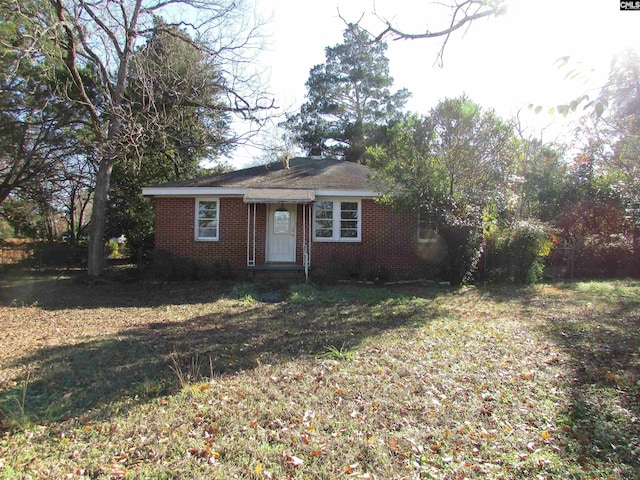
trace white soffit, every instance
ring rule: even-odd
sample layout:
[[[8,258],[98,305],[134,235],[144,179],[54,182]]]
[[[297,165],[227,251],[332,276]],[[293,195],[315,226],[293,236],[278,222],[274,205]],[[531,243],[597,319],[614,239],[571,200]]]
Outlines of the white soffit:
[[[258,188],[248,188],[244,196],[244,203],[310,203],[315,201],[315,194],[313,190],[309,189],[280,189]]]

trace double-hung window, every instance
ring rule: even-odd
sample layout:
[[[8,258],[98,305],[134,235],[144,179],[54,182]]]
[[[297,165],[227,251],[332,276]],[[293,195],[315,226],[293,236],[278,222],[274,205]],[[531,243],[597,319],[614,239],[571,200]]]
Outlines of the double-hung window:
[[[196,206],[195,239],[201,241],[217,241],[219,238],[219,199],[196,199]]]
[[[337,242],[359,242],[361,239],[361,202],[358,200],[320,200],[315,202],[314,215],[314,241]]]

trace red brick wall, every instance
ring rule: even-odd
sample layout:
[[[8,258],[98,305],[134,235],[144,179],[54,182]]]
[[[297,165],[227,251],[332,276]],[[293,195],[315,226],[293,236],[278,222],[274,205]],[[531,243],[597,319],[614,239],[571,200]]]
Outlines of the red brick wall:
[[[314,242],[311,246],[312,268],[338,269],[341,273],[354,276],[369,276],[383,268],[396,276],[419,275],[428,263],[437,261],[443,252],[436,252],[433,245],[418,243],[417,238],[417,215],[412,212],[395,212],[373,200],[365,199],[361,201],[362,213],[361,242]],[[190,259],[197,263],[207,265],[219,260],[225,260],[232,266],[238,268],[246,267],[247,253],[247,206],[241,197],[220,197],[219,241],[194,241],[195,198],[155,197],[155,249],[172,251],[174,255]],[[266,205],[258,204],[256,215],[256,265],[265,264]],[[302,248],[303,228],[302,205],[297,206],[297,233],[296,264],[302,264]]]
[[[232,267],[245,267],[247,260],[247,206],[241,197],[220,197],[219,241],[195,241],[195,198],[163,197],[155,197],[155,246],[156,250],[164,250],[171,251],[174,255],[190,259],[199,264],[207,265],[219,260],[227,261]],[[264,263],[264,240],[266,231],[265,222],[266,217],[264,205],[258,205],[256,215],[257,222],[256,229],[256,264]]]
[[[397,277],[421,276],[429,263],[437,261],[434,245],[425,244],[417,242],[417,215],[413,212],[398,212],[371,199],[363,199],[361,203],[362,215],[361,242],[315,242],[312,246],[312,265],[341,270],[345,274],[351,276],[368,277],[376,275],[382,268]]]

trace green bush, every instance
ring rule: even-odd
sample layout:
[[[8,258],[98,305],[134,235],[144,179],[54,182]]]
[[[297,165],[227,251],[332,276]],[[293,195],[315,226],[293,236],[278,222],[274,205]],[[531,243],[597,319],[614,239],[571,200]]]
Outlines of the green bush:
[[[37,244],[34,250],[33,257],[29,262],[34,262],[37,267],[62,267],[66,268],[75,267],[82,267],[86,266],[88,254],[88,250],[86,245],[78,245],[70,243],[62,243],[49,242]]]
[[[468,282],[476,270],[483,250],[482,217],[480,211],[474,208],[469,207],[449,213],[445,217],[445,225],[441,227],[439,232],[447,246],[447,258],[443,273],[445,280],[449,281],[451,285],[459,285]]]
[[[196,278],[196,265],[191,261],[184,258],[175,256],[173,253],[165,250],[155,250],[153,257],[153,271],[156,276],[166,281],[173,281],[192,280]]]
[[[491,282],[507,282],[525,284],[535,283],[543,278],[544,261],[551,251],[552,242],[545,225],[535,220],[518,221],[510,227],[498,229],[488,241],[485,262],[486,267],[485,276]]]
[[[4,219],[0,217],[0,240],[10,238],[14,236],[14,230],[12,226]]]
[[[110,241],[108,242],[107,251],[107,255],[110,257],[115,257],[119,255],[120,251],[118,242],[114,241]]]
[[[236,273],[228,261],[217,261],[209,265],[198,264],[187,258],[174,255],[173,253],[165,250],[155,250],[153,253],[153,273],[162,280],[169,281],[200,280],[232,280],[236,278]]]
[[[195,277],[199,280],[234,280],[236,277],[236,273],[230,263],[225,260],[218,260],[210,265],[195,265]]]

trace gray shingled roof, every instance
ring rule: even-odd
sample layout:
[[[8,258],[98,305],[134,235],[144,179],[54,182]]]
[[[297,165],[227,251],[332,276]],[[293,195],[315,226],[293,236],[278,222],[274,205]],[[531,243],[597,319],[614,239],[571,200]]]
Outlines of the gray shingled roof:
[[[369,167],[355,163],[331,159],[303,158],[299,157],[289,160],[290,169],[285,169],[283,162],[276,162],[271,164],[243,169],[225,173],[182,181],[173,182],[154,186],[171,188],[196,187],[257,188],[284,189],[314,189],[361,190],[374,191],[369,181],[371,171]]]

